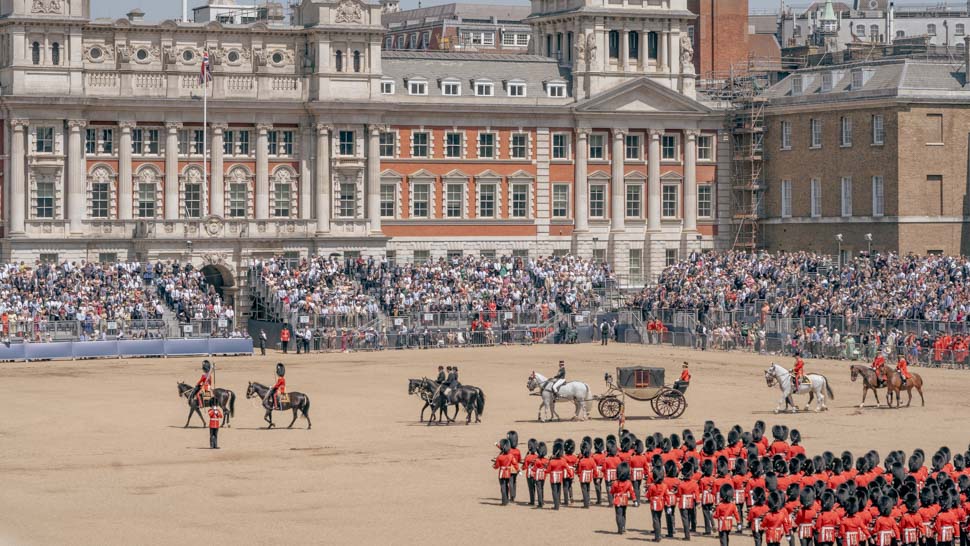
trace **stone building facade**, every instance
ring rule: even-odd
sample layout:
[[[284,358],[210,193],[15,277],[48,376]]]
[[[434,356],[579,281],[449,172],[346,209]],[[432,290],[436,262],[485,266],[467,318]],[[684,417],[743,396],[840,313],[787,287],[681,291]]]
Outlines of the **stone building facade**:
[[[303,0],[289,25],[90,19],[89,0],[1,0],[0,9],[0,100],[3,119],[3,258],[8,260],[61,259],[181,259],[215,267],[226,286],[239,285],[252,258],[266,255],[359,254],[410,260],[464,253],[533,255],[569,252],[611,260],[620,275],[634,282],[658,273],[665,263],[694,249],[715,247],[729,238],[728,140],[723,134],[724,116],[694,99],[692,58],[684,27],[692,18],[682,0],[649,0],[635,5],[573,0],[567,7],[539,2],[532,7],[533,54],[513,55],[438,52],[382,51],[381,7],[352,0]],[[207,128],[203,123],[202,56],[208,51],[214,80],[208,85]],[[548,47],[568,32],[577,37],[569,63]]]

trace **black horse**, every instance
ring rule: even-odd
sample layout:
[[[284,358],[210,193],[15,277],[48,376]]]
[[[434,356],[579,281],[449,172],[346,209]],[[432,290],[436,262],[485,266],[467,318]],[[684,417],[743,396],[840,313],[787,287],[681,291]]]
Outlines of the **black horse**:
[[[256,382],[250,382],[247,389],[247,399],[257,396],[262,400],[262,405],[266,412],[264,419],[268,424],[268,429],[275,426],[272,420],[272,411],[281,411],[292,410],[293,414],[292,422],[286,427],[291,429],[301,411],[308,422],[308,430],[313,427],[308,414],[310,406],[310,401],[308,396],[299,392],[293,392],[287,393],[290,400],[279,407],[273,405],[273,400],[267,399],[267,395],[271,388]]]
[[[207,401],[203,401],[203,407],[210,407],[214,404],[222,409],[224,417],[224,422],[223,426],[230,427],[230,417],[234,416],[234,405],[236,397],[233,391],[227,389],[217,388],[213,390],[213,396]],[[186,397],[189,407],[189,412],[185,426],[182,428],[187,428],[191,419],[193,413],[197,414],[205,427],[207,423],[200,410],[199,399],[197,396],[189,396],[194,387],[183,382],[179,381],[178,386],[179,397]]]
[[[475,422],[480,424],[482,415],[484,410],[485,398],[484,392],[479,388],[469,385],[461,385],[458,389],[453,389],[447,397],[444,392],[438,391],[433,400],[431,406],[444,412],[447,404],[459,404],[466,410],[466,425],[470,424],[472,413],[475,412]],[[452,418],[448,418],[448,424],[455,421]]]
[[[432,411],[429,419],[429,423],[442,419],[438,416],[439,408],[432,405],[434,395],[439,386],[439,382],[425,378],[420,379],[409,379],[408,395],[418,395],[425,403],[421,411],[420,422],[423,422],[423,416],[426,409],[430,407]],[[445,407],[444,418],[450,421],[454,421],[457,416],[458,410],[458,404],[454,403],[454,416],[449,417],[447,414],[447,407]]]

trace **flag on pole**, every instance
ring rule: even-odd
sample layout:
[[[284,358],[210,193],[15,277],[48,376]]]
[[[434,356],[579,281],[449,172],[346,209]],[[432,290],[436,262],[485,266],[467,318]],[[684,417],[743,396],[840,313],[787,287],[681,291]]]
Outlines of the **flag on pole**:
[[[201,67],[201,71],[199,79],[199,83],[204,85],[207,83],[212,81],[212,75],[209,54],[207,50],[203,52]]]
[[[622,432],[625,426],[625,404],[621,406],[619,419],[618,424],[618,437],[622,436]]]

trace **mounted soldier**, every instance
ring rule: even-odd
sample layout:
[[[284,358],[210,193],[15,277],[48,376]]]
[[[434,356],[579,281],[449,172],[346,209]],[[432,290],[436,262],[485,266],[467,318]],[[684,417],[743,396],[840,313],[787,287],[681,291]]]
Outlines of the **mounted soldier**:
[[[281,363],[277,363],[276,368],[276,374],[278,378],[276,382],[267,395],[267,400],[272,400],[272,407],[278,409],[282,409],[282,405],[286,398],[285,366]]]
[[[796,360],[792,372],[792,382],[793,388],[797,391],[800,383],[805,376],[804,367],[804,362],[801,356],[800,352],[795,353]]]
[[[553,386],[552,388],[554,396],[558,397],[558,392],[561,387],[566,381],[566,371],[565,367],[564,360],[560,360],[558,370],[555,376],[554,376],[549,380],[553,382]]]
[[[197,397],[199,407],[204,407],[204,402],[212,397],[212,363],[208,360],[204,360],[202,366],[203,373],[196,385],[193,389],[188,398],[191,400],[193,397]]]

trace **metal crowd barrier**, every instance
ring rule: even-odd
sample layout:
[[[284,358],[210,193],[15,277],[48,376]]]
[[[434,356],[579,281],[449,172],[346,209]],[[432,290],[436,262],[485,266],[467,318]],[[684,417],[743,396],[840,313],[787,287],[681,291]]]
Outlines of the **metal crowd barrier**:
[[[189,356],[204,355],[251,355],[253,351],[253,341],[248,338],[164,339],[141,340],[102,341],[31,343],[14,343],[0,344],[0,361],[65,360],[97,358],[148,357]]]

